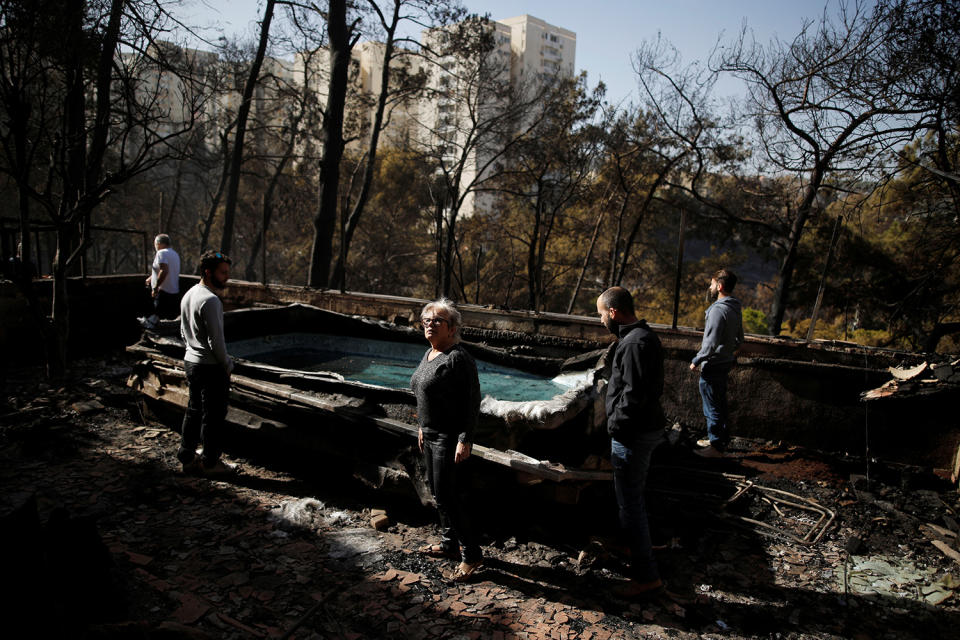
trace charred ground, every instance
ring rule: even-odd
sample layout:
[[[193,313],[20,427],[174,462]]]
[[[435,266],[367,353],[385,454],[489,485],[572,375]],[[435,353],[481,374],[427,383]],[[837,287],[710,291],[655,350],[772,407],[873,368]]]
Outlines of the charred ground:
[[[465,637],[581,638],[638,637],[926,638],[952,636],[960,620],[957,548],[958,499],[955,487],[923,469],[867,464],[858,459],[755,442],[739,442],[734,457],[712,464],[692,456],[683,433],[659,452],[651,478],[651,509],[662,572],[674,596],[640,604],[616,600],[610,590],[623,576],[615,541],[612,497],[601,487],[583,492],[579,506],[551,506],[538,499],[538,487],[486,488],[478,497],[475,510],[486,532],[487,565],[470,584],[454,585],[445,578],[452,565],[418,556],[416,547],[437,537],[432,513],[409,494],[370,492],[336,461],[277,455],[248,444],[229,450],[244,472],[226,483],[181,475],[175,459],[177,417],[153,414],[140,395],[124,387],[130,363],[118,356],[79,361],[69,379],[51,385],[33,368],[8,372],[0,402],[3,567],[16,595],[5,600],[5,637],[194,638],[294,637],[298,638]],[[835,516],[814,545],[797,541],[817,518],[789,518],[792,526],[777,524],[781,509],[761,494],[721,507],[727,498],[747,483],[820,504]],[[383,531],[371,527],[371,509],[385,510],[391,524]],[[750,522],[775,523],[773,530]]]

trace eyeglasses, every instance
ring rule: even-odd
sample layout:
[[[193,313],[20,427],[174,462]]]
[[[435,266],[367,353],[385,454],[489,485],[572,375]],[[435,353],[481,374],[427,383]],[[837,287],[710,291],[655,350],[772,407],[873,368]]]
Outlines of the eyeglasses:
[[[445,323],[449,323],[447,319],[440,317],[422,317],[420,320],[422,325],[425,327],[430,326],[438,326]]]

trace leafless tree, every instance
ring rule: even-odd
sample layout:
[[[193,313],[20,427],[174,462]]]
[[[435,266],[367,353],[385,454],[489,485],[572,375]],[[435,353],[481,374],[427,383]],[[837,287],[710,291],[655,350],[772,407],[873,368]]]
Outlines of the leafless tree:
[[[270,31],[277,0],[266,0],[262,19],[259,24],[258,45],[243,88],[235,125],[233,129],[233,141],[229,164],[223,168],[228,177],[223,215],[223,223],[220,248],[225,253],[231,253],[234,223],[241,170],[244,154],[244,143],[248,121],[256,87],[260,80],[260,74],[266,54],[270,36]]]
[[[502,224],[507,234],[526,248],[527,306],[533,310],[542,310],[550,274],[547,268],[548,250],[554,232],[566,210],[579,203],[585,194],[596,166],[595,162],[601,139],[599,131],[590,124],[603,96],[602,86],[590,93],[586,88],[584,75],[571,79],[558,79],[543,97],[544,107],[552,115],[542,121],[536,133],[517,144],[504,159],[504,167],[495,185],[501,196],[511,201],[500,208]]]
[[[825,13],[818,22],[808,22],[791,42],[776,40],[765,46],[757,45],[745,30],[734,44],[719,55],[716,68],[744,80],[748,88],[746,108],[766,170],[794,175],[798,188],[794,202],[785,203],[785,234],[776,240],[782,253],[770,316],[771,333],[780,334],[804,228],[832,197],[857,190],[864,182],[877,183],[889,169],[883,165],[887,153],[913,138],[929,116],[925,107],[909,100],[900,87],[901,71],[887,65],[890,41],[890,24],[884,21],[882,11],[860,1],[841,5],[836,16]]]
[[[70,269],[83,253],[95,210],[110,194],[112,189],[156,165],[169,151],[169,143],[193,126],[194,105],[178,102],[175,115],[159,72],[176,73],[162,47],[156,46],[168,22],[165,3],[159,0],[104,0],[98,1],[0,0],[0,108],[5,122],[0,139],[5,154],[0,169],[15,181],[18,193],[22,235],[26,235],[33,206],[39,209],[55,229],[57,249],[53,261],[53,298],[51,322],[42,324],[50,374],[57,374],[65,368],[70,321],[66,279]]]
[[[357,27],[360,21],[360,16],[348,16],[348,0],[330,0],[326,17],[329,58],[329,75],[322,131],[322,155],[319,166],[319,189],[317,210],[313,220],[314,234],[308,283],[312,287],[324,287],[328,284],[332,255],[332,241],[337,218],[340,181],[340,166],[345,144],[343,132],[344,114],[347,97],[349,73],[352,49],[360,37]]]
[[[426,27],[434,27],[439,24],[448,24],[461,18],[464,11],[457,0],[366,0],[375,26],[365,28],[367,35],[376,37],[380,43],[380,74],[373,117],[369,129],[369,136],[363,159],[363,172],[359,192],[352,205],[344,208],[341,217],[339,245],[339,254],[331,276],[330,287],[339,287],[342,291],[346,286],[346,264],[351,241],[371,192],[381,132],[389,122],[391,110],[423,94],[424,73],[411,71],[412,51],[420,46],[416,39],[401,36],[398,30],[405,23]]]
[[[471,16],[452,26],[434,30],[424,47],[424,55],[436,75],[432,96],[436,111],[424,114],[421,123],[431,134],[421,140],[423,161],[437,172],[433,200],[437,257],[437,293],[451,296],[457,248],[457,221],[465,201],[493,188],[493,182],[505,165],[504,160],[512,149],[535,134],[541,124],[550,114],[542,97],[550,90],[548,83],[510,82],[510,54],[501,47],[492,24],[486,17]]]

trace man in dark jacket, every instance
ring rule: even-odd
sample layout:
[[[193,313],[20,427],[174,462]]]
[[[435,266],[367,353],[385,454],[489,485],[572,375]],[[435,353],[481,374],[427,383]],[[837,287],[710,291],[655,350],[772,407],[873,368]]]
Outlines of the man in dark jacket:
[[[713,275],[707,297],[715,300],[706,311],[704,332],[701,348],[690,364],[690,370],[700,369],[699,386],[703,410],[707,425],[708,442],[698,441],[705,448],[696,452],[703,457],[718,457],[723,455],[729,443],[727,392],[727,377],[736,360],[735,353],[744,340],[741,305],[737,299],[732,297],[732,292],[737,281],[736,274],[722,268]]]
[[[614,486],[619,509],[620,524],[627,534],[631,553],[631,582],[618,593],[626,597],[646,597],[664,590],[653,554],[643,492],[653,450],[662,440],[665,421],[660,401],[664,385],[663,351],[659,339],[644,320],[636,318],[631,293],[622,287],[613,287],[604,292],[597,300],[597,310],[603,324],[618,338],[606,393],[607,428],[611,438],[611,462],[614,472]]]

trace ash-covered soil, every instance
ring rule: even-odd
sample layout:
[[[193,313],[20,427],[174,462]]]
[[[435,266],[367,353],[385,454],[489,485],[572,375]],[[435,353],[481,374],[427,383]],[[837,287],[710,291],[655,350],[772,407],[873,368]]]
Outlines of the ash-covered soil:
[[[518,638],[591,639],[645,637],[694,638],[948,638],[960,627],[960,562],[955,560],[960,506],[955,486],[931,473],[762,443],[738,441],[730,458],[714,462],[691,455],[686,433],[658,451],[650,481],[650,511],[661,570],[670,592],[647,603],[617,600],[612,589],[623,581],[622,551],[615,539],[614,505],[608,487],[584,488],[579,505],[544,505],[540,486],[485,492],[477,498],[475,513],[485,534],[486,565],[465,585],[448,581],[454,562],[422,557],[415,549],[438,538],[433,513],[408,492],[374,492],[322,456],[294,461],[249,446],[229,449],[229,460],[240,463],[243,472],[224,482],[182,475],[175,457],[177,417],[158,418],[135,392],[124,387],[130,364],[120,356],[75,362],[69,379],[49,384],[37,369],[8,371],[0,396],[0,481],[2,485],[1,564],[10,595],[4,597],[0,634],[10,638]],[[371,526],[380,509],[390,520],[382,531]]]

